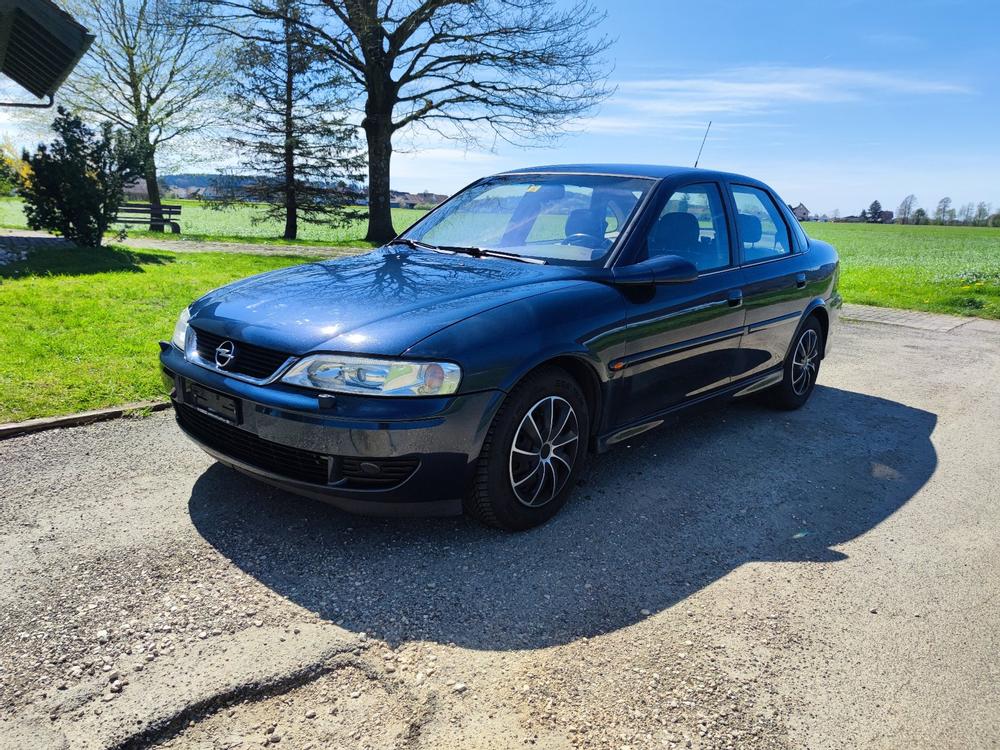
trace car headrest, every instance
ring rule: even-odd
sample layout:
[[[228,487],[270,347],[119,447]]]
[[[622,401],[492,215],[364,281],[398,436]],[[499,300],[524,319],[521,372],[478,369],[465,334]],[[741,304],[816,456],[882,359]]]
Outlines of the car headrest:
[[[762,225],[759,217],[751,214],[739,213],[738,218],[739,231],[742,242],[752,244],[758,242],[762,236]]]
[[[698,247],[700,232],[699,222],[694,215],[686,212],[672,212],[663,215],[657,222],[650,236],[650,250],[659,253],[686,252]]]
[[[583,234],[599,238],[603,238],[606,230],[606,222],[593,211],[586,209],[574,209],[568,214],[565,227],[565,235],[568,237],[575,234]]]

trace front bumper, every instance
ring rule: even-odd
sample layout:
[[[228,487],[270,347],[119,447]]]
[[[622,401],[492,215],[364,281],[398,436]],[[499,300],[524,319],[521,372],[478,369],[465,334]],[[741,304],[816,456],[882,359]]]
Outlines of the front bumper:
[[[322,407],[318,395],[275,382],[265,386],[251,384],[188,362],[174,346],[163,344],[160,359],[164,381],[170,393],[180,427],[191,439],[220,462],[263,481],[300,494],[320,499],[349,511],[368,514],[441,515],[461,512],[461,500],[469,489],[485,434],[504,395],[500,390],[437,398],[396,398],[337,395],[333,406]],[[225,423],[188,402],[185,380],[237,400],[239,407],[235,424]]]

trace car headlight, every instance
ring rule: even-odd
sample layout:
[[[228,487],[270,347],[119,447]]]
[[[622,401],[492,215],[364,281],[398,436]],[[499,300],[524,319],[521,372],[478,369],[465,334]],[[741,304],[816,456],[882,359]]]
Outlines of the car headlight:
[[[413,362],[327,354],[308,356],[294,365],[281,380],[286,383],[318,390],[354,394],[384,396],[437,396],[456,393],[461,379],[461,368],[456,364],[444,362]]]
[[[190,313],[190,308],[185,308],[180,314],[174,328],[171,340],[172,344],[181,351],[185,351],[185,344],[187,332],[189,327]]]

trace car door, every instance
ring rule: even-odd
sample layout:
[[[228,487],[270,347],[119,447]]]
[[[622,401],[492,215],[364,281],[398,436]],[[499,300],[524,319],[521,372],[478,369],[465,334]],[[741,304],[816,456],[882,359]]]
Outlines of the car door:
[[[729,190],[736,221],[739,253],[743,276],[743,298],[746,315],[746,332],[743,339],[735,373],[737,379],[751,377],[782,364],[789,345],[812,292],[808,284],[808,261],[804,257],[804,250],[776,198],[760,186],[732,183]]]
[[[643,287],[627,291],[626,353],[622,371],[625,380],[624,401],[619,407],[623,425],[729,384],[734,371],[744,320],[741,295],[742,279],[731,244],[732,229],[721,184],[712,181],[688,184],[673,191],[657,210],[656,217],[634,257],[634,263],[659,254],[675,254],[690,260],[700,270],[696,281]]]

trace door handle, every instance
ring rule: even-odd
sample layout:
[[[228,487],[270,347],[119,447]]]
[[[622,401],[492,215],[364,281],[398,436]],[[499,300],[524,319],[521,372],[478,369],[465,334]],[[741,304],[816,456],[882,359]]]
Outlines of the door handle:
[[[797,273],[796,276],[796,287],[801,289],[806,286],[806,273]]]
[[[728,292],[727,300],[730,307],[738,308],[742,305],[743,297],[742,290],[736,289]]]

